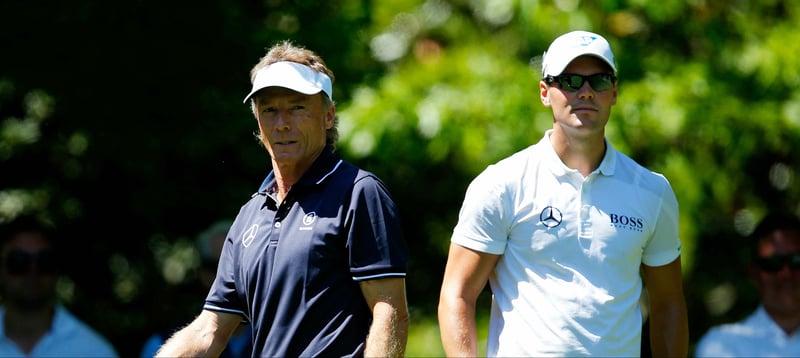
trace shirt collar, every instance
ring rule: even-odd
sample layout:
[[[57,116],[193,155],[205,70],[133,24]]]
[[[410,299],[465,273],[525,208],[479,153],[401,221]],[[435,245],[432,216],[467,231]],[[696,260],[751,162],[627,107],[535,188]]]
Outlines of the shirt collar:
[[[548,160],[551,164],[550,167],[554,174],[562,176],[574,171],[573,169],[567,167],[558,156],[550,140],[550,136],[553,130],[548,128],[540,142],[547,148],[547,154]],[[594,172],[596,172],[606,176],[611,176],[614,174],[617,160],[616,150],[606,138],[604,138],[606,149],[604,156],[599,166]]]
[[[800,337],[800,329],[794,331],[792,334],[788,335],[786,333],[769,315],[766,310],[762,303],[757,308],[751,316],[752,323],[751,327],[760,327],[765,330],[773,332],[775,336],[784,337],[787,339],[796,339],[792,337]]]
[[[302,187],[307,186],[317,185],[323,182],[340,167],[342,160],[335,156],[331,148],[327,146],[316,160],[312,164],[308,170],[294,186]],[[272,170],[262,182],[257,193],[265,193],[274,186],[275,182],[274,170]]]
[[[603,159],[600,164],[598,170],[602,175],[611,176],[614,174],[617,160],[616,150],[606,138],[604,138],[606,149]]]

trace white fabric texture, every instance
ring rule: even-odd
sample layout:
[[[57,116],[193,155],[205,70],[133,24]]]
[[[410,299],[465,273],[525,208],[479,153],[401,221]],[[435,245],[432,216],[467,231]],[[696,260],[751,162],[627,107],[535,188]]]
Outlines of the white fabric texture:
[[[0,324],[0,357],[103,357],[107,358],[119,356],[111,344],[100,334],[66,310],[63,306],[57,304],[51,328],[39,341],[29,356],[24,354],[15,343],[6,337],[4,325]],[[5,319],[5,308],[0,306],[0,322]]]
[[[759,306],[756,310],[743,320],[739,322],[712,327],[699,341],[695,351],[697,357],[800,357],[800,332],[795,332],[791,335],[787,335],[768,315],[763,306]]]

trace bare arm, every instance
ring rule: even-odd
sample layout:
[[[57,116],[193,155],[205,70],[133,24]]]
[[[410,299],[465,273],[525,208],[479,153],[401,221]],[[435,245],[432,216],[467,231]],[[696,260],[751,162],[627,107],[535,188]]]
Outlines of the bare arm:
[[[499,259],[498,255],[482,253],[455,244],[451,244],[441,290],[438,312],[438,316],[443,346],[446,355],[450,357],[474,357],[478,355],[477,344],[477,333],[475,319],[475,311],[477,299],[484,288],[490,275]]]
[[[657,267],[642,265],[644,279],[648,292],[650,304],[650,342],[653,357],[686,357],[688,353],[688,318],[685,300],[682,287],[682,278],[680,256],[671,263]]]
[[[380,279],[363,281],[359,283],[362,292],[372,312],[373,319],[367,338],[365,352],[365,357],[404,357],[408,334],[409,318],[404,278],[386,278]]]
[[[186,357],[219,356],[226,346],[231,335],[239,325],[242,319],[240,315],[207,310],[203,310],[191,323],[177,332],[165,342],[156,354],[156,357]]]

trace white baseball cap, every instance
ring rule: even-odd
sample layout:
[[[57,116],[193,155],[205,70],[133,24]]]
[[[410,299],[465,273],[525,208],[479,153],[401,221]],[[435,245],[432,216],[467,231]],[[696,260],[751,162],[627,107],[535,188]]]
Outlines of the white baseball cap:
[[[608,41],[600,35],[595,33],[584,31],[573,31],[562,35],[555,39],[543,56],[542,67],[542,76],[544,77],[549,75],[556,76],[561,74],[564,70],[575,58],[585,55],[589,55],[594,56],[603,60],[616,72],[616,67],[614,63],[614,56]]]
[[[254,80],[252,89],[242,102],[247,103],[255,93],[264,88],[274,86],[287,88],[308,95],[312,95],[323,91],[332,101],[332,82],[330,77],[307,66],[296,62],[286,61],[282,61],[273,63],[266,67],[259,70],[256,75]]]

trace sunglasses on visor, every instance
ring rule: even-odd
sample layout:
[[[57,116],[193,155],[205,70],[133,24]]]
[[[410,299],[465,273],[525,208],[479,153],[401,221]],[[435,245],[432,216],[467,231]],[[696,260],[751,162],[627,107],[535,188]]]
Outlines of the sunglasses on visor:
[[[558,83],[561,89],[570,92],[574,92],[579,90],[585,82],[588,82],[592,89],[596,91],[604,91],[612,88],[617,79],[614,75],[605,73],[600,73],[586,76],[575,74],[564,74],[556,76],[545,76],[545,82],[549,85],[553,83]]]
[[[40,274],[53,274],[57,273],[57,258],[53,251],[48,249],[32,253],[20,250],[13,250],[8,253],[4,259],[4,267],[7,273],[14,275],[20,275],[27,274],[33,271],[34,263],[36,268],[36,272]]]
[[[800,253],[793,253],[795,254],[781,255],[773,255],[773,256],[757,258],[755,261],[756,266],[760,268],[762,271],[774,273],[783,269],[783,267],[788,266],[791,270],[796,271],[800,270]]]

